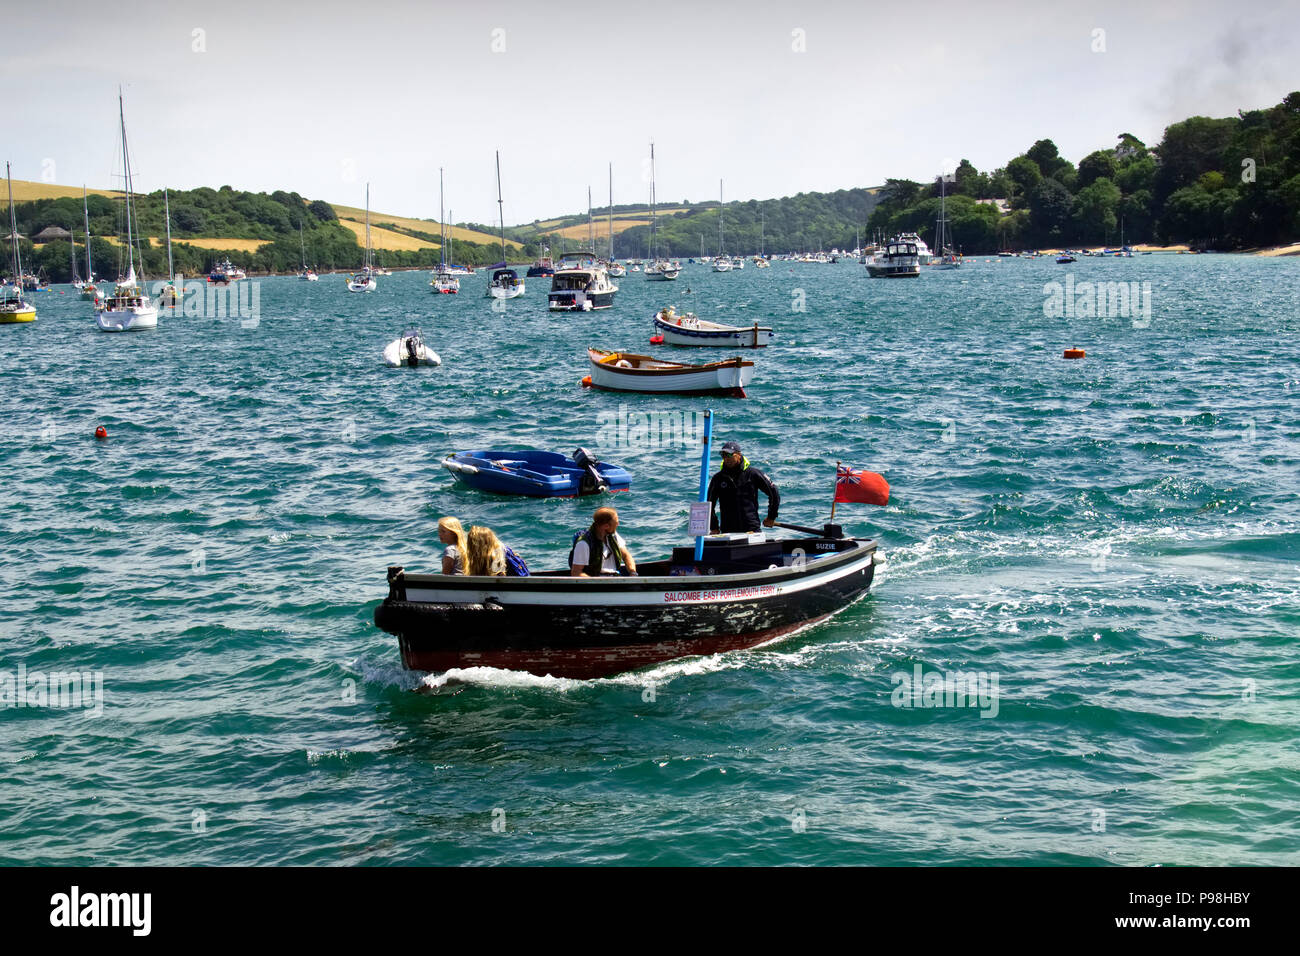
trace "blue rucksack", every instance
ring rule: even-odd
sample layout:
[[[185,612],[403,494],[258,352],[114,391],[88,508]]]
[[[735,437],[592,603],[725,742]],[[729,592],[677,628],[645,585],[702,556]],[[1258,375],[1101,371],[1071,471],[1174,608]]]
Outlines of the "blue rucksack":
[[[507,576],[529,576],[529,571],[524,561],[509,547],[504,547],[504,553],[507,570]]]

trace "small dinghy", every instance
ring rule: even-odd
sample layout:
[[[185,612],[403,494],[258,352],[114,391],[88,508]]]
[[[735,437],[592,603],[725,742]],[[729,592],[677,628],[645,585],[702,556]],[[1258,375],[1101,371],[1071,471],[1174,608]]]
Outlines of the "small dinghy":
[[[448,456],[441,462],[457,481],[481,491],[537,497],[574,497],[607,490],[613,492],[628,490],[633,477],[620,466],[598,461],[586,449],[578,448],[572,458],[553,452],[526,450],[498,450],[464,451]]]
[[[385,364],[391,368],[407,366],[439,366],[441,362],[439,355],[426,345],[419,329],[413,329],[406,332],[400,337],[387,345],[383,352]]]
[[[750,382],[754,369],[754,362],[735,357],[722,361],[696,365],[660,360],[648,356],[588,348],[591,372],[583,381],[583,385],[613,391],[663,393],[694,395],[723,395],[745,398],[744,386]]]
[[[734,327],[699,319],[692,313],[678,314],[670,307],[659,311],[654,318],[655,332],[663,337],[664,343],[682,346],[721,346],[739,348],[761,348],[771,344],[773,333],[771,327],[761,327],[756,322],[750,327]]]

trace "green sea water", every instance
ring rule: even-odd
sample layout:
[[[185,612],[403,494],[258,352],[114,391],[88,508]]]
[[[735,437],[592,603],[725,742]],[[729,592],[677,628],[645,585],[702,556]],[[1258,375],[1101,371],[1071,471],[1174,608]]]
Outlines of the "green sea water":
[[[691,264],[674,285],[630,273],[609,312],[548,315],[542,279],[497,313],[483,296],[484,276],[464,279],[459,297],[434,297],[425,272],[382,277],[373,295],[347,294],[343,276],[261,280],[255,328],[230,317],[163,317],[154,332],[99,334],[89,307],[63,287],[36,294],[37,323],[0,329],[0,673],[102,672],[102,709],[0,706],[0,862],[49,864],[1271,864],[1300,862],[1300,415],[1300,261],[1161,255],[1077,262],[983,260],[908,282],[867,279],[860,264],[779,264],[722,275]],[[490,525],[534,566],[559,566],[594,502],[490,497],[455,486],[438,459],[468,447],[590,448],[634,473],[633,489],[615,500],[632,551],[644,561],[682,542],[698,478],[696,449],[601,430],[644,411],[694,414],[708,405],[717,415],[717,439],[734,439],[782,488],[782,518],[807,525],[827,520],[837,459],[883,473],[894,488],[889,506],[840,505],[836,518],[852,534],[876,536],[888,559],[870,595],[828,622],[769,646],[586,683],[485,669],[428,677],[402,670],[396,640],[372,625],[388,564],[434,568],[440,515]],[[582,390],[586,345],[698,356],[648,343],[651,313],[667,303],[711,319],[776,328],[745,400],[626,396]],[[1045,285],[1072,280],[1150,283],[1150,317],[1047,316]],[[917,675],[976,674],[994,694],[980,706],[935,706],[897,691]],[[407,325],[420,325],[442,368],[387,370],[381,348]],[[1062,348],[1078,345],[1089,358],[1064,362]]]

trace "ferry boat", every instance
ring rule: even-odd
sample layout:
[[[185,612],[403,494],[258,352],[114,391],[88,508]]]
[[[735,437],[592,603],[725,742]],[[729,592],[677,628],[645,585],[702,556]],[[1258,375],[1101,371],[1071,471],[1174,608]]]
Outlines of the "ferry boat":
[[[875,540],[845,537],[839,526],[827,524],[820,531],[784,525],[804,535],[772,540],[760,533],[706,536],[698,560],[693,545],[677,547],[664,559],[638,562],[636,576],[571,577],[569,568],[531,572],[525,576],[480,576],[413,573],[398,565],[388,568],[388,595],[373,613],[376,627],[397,637],[405,669],[443,673],[454,668],[493,667],[575,679],[599,678],[688,656],[707,655],[760,646],[825,620],[868,593],[881,558]]]
[[[876,254],[866,265],[868,273],[871,277],[898,278],[914,278],[920,276],[918,244],[910,238],[908,233],[887,242],[884,249]]]
[[[548,308],[552,311],[588,311],[610,308],[619,287],[611,282],[606,269],[594,255],[582,253],[571,253],[563,255],[553,274],[551,288],[548,298]]]

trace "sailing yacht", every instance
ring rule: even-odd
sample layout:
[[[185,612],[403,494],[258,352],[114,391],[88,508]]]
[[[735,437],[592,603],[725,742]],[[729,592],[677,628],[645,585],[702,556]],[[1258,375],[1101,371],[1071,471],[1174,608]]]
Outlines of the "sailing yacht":
[[[96,280],[92,268],[91,237],[88,216],[88,204],[86,190],[83,184],[83,217],[86,240],[86,278],[79,284],[73,283],[80,291],[82,298],[95,299],[99,297],[99,291],[96,285]]]
[[[315,271],[307,266],[305,252],[305,241],[303,233],[303,226],[300,218],[300,243],[302,270],[297,277],[302,281],[318,281],[319,277]]]
[[[372,250],[369,217],[369,182],[366,186],[366,217],[365,221],[366,237],[366,245],[364,265],[361,271],[351,276],[347,283],[347,289],[351,292],[374,292],[378,286],[375,279],[372,258],[373,254]]]
[[[625,266],[617,262],[614,256],[613,227],[612,167],[612,163],[609,163],[609,201],[608,224],[608,256],[607,273],[610,278],[621,278],[625,276],[627,271]]]
[[[459,279],[453,274],[448,271],[446,252],[449,229],[447,225],[444,211],[443,170],[440,166],[440,265],[431,284],[435,292],[439,294],[458,294],[460,287]]]
[[[508,267],[504,230],[504,214],[501,188],[499,154],[498,150],[496,157],[498,188],[498,199],[500,220],[502,260],[495,268],[485,294],[488,298],[499,299],[508,299],[523,295],[525,291],[525,280],[519,277],[516,271]]]
[[[21,259],[21,252],[17,229],[15,210],[12,194],[12,186],[8,163],[6,163],[6,172],[8,183],[9,205],[11,232],[11,266],[14,278],[14,285],[5,284],[0,291],[0,324],[28,323],[36,319],[36,308],[24,299],[21,279],[23,275]]]
[[[930,264],[937,269],[949,270],[959,268],[962,264],[962,257],[954,252],[949,244],[948,223],[946,215],[946,176],[941,176],[941,204],[936,226],[936,248],[940,251],[937,260],[932,257]]]
[[[651,228],[652,262],[646,266],[644,273],[647,279],[659,281],[671,281],[677,279],[680,273],[680,264],[659,255],[657,244],[657,229],[655,159],[654,145],[651,141]]]
[[[159,307],[174,309],[180,303],[180,293],[178,287],[178,283],[183,277],[174,272],[170,226],[169,199],[168,191],[165,187],[164,192],[166,235],[168,266],[168,279],[159,292]]]
[[[134,263],[135,244],[138,227],[134,220],[133,186],[125,126],[122,96],[119,90],[119,109],[125,184],[126,249],[128,254],[128,270],[125,277],[118,280],[111,295],[97,301],[96,321],[99,329],[108,332],[119,332],[157,327],[157,308],[142,287],[143,277],[137,278]]]
[[[724,215],[723,182],[720,178],[719,233],[719,252],[713,263],[713,271],[720,273],[730,272],[736,267],[735,260],[725,254],[724,231]]]

